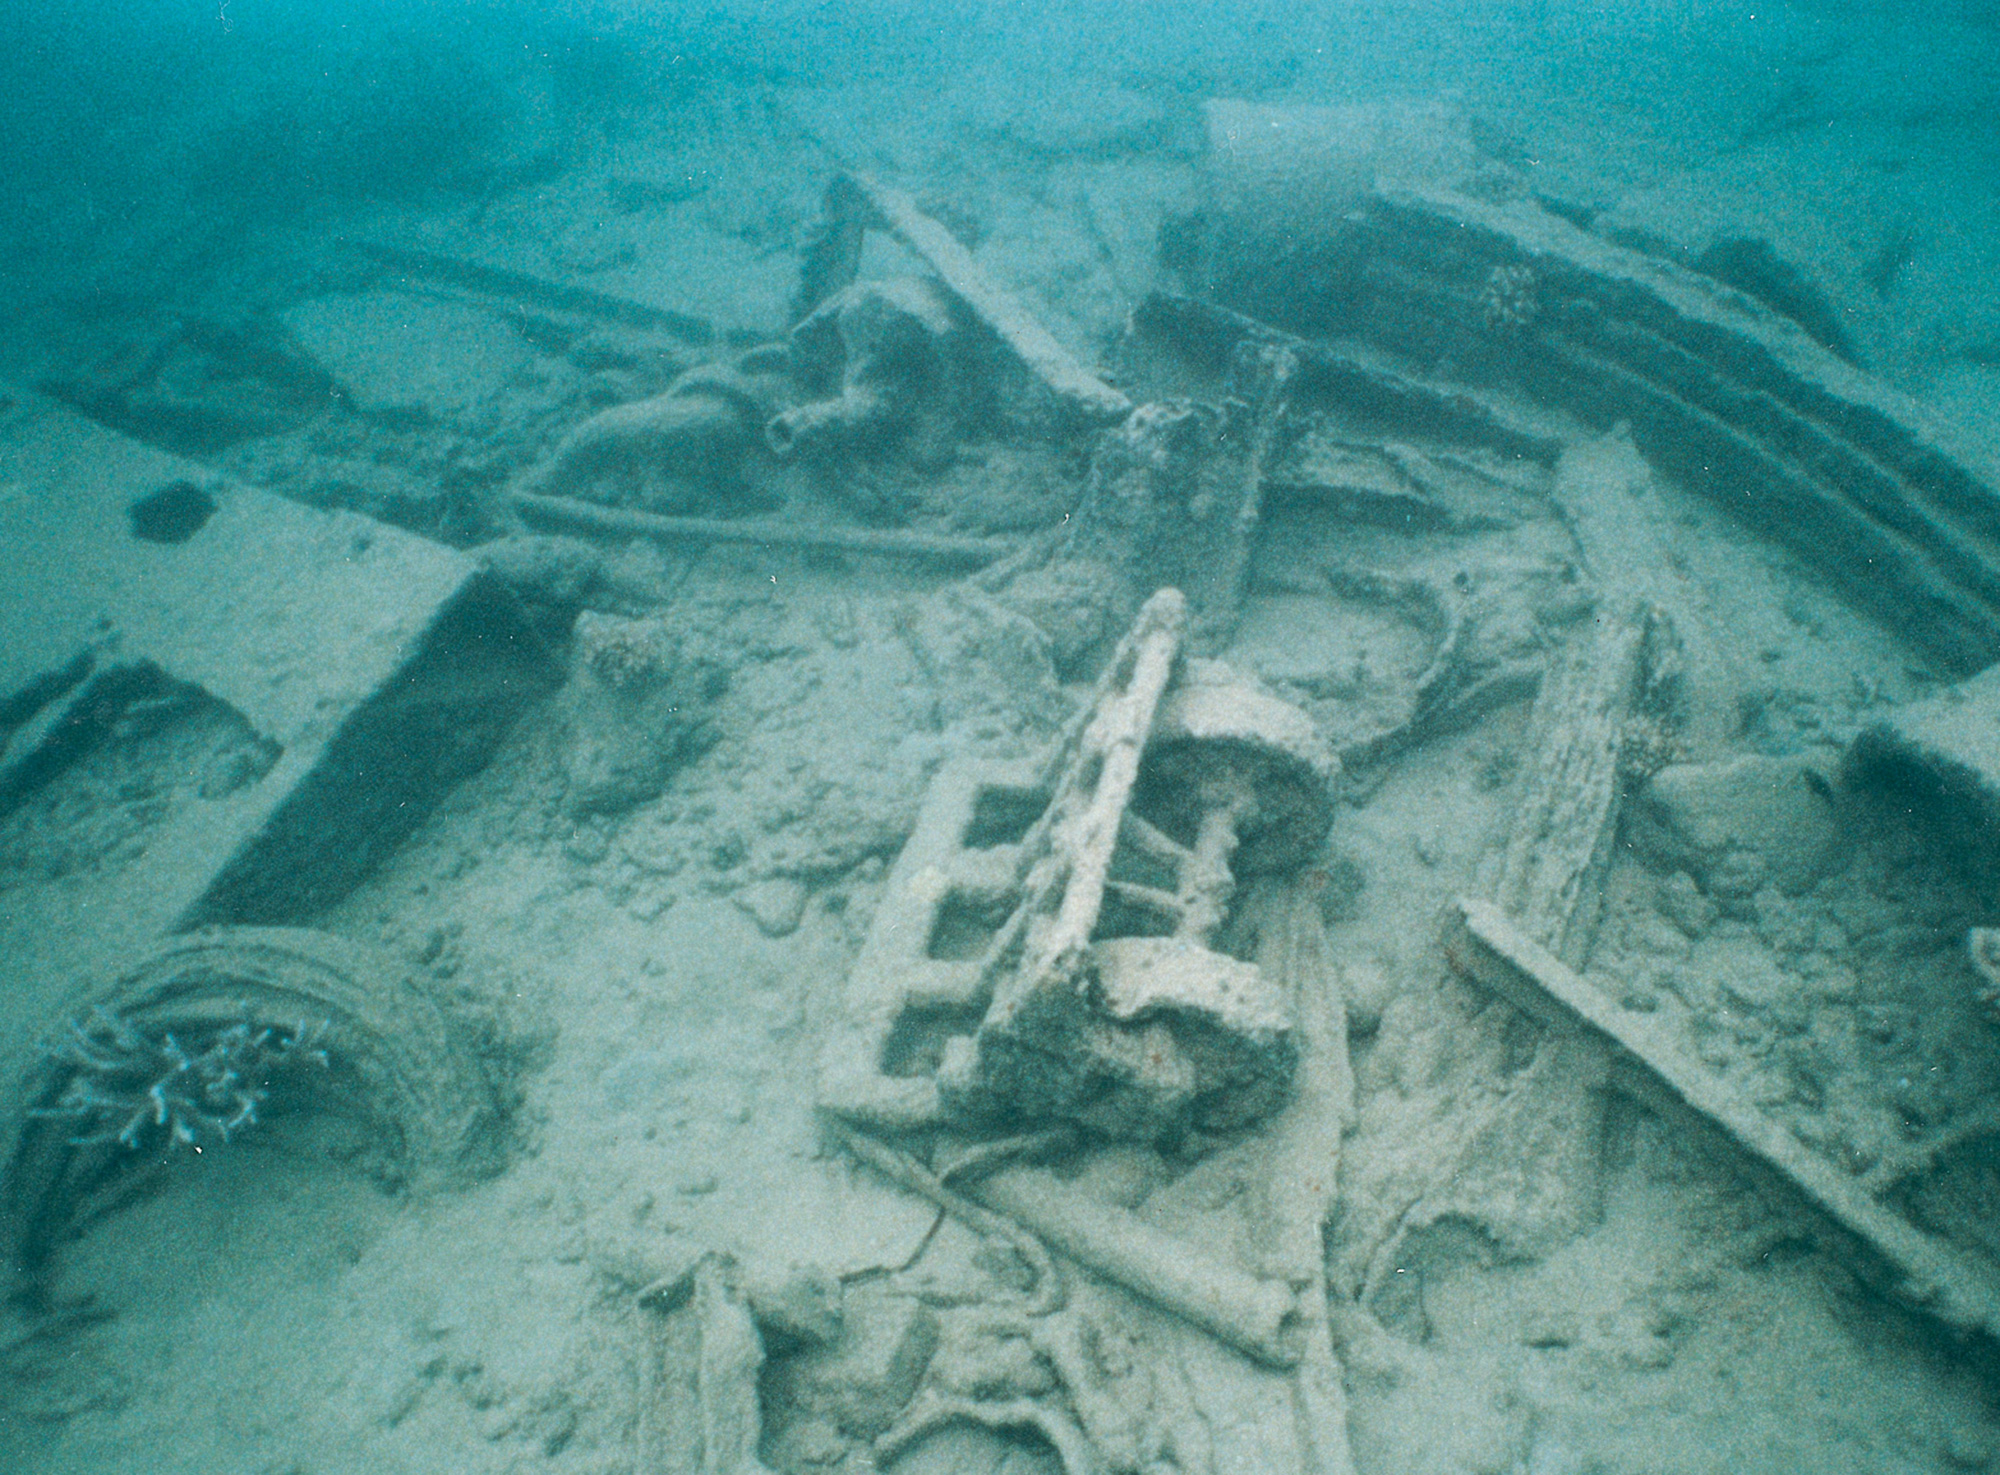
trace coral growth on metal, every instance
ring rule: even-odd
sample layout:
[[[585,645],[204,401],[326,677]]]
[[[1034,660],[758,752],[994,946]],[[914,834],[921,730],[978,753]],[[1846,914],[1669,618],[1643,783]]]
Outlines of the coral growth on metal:
[[[248,1017],[223,1026],[206,1026],[185,1044],[171,1029],[154,1035],[99,1006],[87,1019],[70,1023],[68,1037],[48,1050],[51,1059],[74,1072],[54,1105],[33,1112],[39,1116],[71,1120],[77,1124],[76,1144],[116,1143],[135,1151],[161,1141],[168,1150],[225,1142],[256,1123],[277,1075],[300,1065],[328,1066],[328,1055],[316,1043],[326,1030],[325,1022],[286,1029],[254,1025]]]

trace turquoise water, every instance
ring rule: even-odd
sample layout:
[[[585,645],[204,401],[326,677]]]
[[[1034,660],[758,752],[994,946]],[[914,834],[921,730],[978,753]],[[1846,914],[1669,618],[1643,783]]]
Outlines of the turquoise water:
[[[1986,4],[498,4],[112,3],[10,9],[0,54],[0,1221],[14,1294],[0,1319],[0,1469],[284,1472],[1340,1471],[1499,1475],[1992,1469],[2000,1056],[1992,665],[2000,651],[2000,10]],[[1036,825],[1051,796],[1108,783],[1077,716],[1148,669],[1119,642],[1167,584],[1188,606],[1096,914],[1020,1023],[1001,1009],[1085,863],[1028,865],[1088,830]],[[1090,1221],[1037,1218],[1023,1177]]]

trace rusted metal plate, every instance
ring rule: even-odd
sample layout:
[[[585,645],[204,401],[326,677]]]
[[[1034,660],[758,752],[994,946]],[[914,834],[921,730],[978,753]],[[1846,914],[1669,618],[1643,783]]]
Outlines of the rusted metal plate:
[[[0,544],[11,551],[0,578],[0,829],[0,938],[31,979],[96,973],[137,941],[206,922],[297,922],[337,898],[420,819],[442,788],[476,768],[523,705],[553,680],[553,662],[503,592],[464,555],[351,513],[312,510],[215,476],[196,464],[126,438],[29,391],[0,387]],[[94,847],[63,837],[98,834]]]

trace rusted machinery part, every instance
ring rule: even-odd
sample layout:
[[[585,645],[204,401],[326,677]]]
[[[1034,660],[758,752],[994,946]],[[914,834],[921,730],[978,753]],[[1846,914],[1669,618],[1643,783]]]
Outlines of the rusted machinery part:
[[[923,1197],[981,1237],[1004,1244],[1016,1252],[1034,1275],[1034,1284],[1023,1309],[1030,1315],[1045,1315],[1060,1309],[1067,1300],[1067,1286],[1041,1241],[1006,1216],[978,1205],[906,1152],[828,1115],[821,1116],[828,1128],[856,1159],[875,1169],[899,1187]],[[1044,1138],[1021,1139],[1022,1143],[1035,1144]],[[998,1166],[997,1162],[983,1165],[988,1172]]]
[[[571,499],[516,491],[508,498],[514,509],[529,521],[619,538],[645,538],[660,542],[746,543],[808,551],[911,558],[947,567],[980,569],[1018,550],[1015,542],[896,530],[812,526],[769,519],[721,519],[669,516],[600,506]]]
[[[608,408],[575,427],[531,474],[526,486],[537,491],[577,491],[621,465],[668,460],[697,448],[720,447],[736,442],[748,446],[751,426],[734,403],[718,396],[669,393],[652,399],[633,401]]]
[[[840,174],[826,190],[820,218],[809,229],[801,250],[799,283],[788,305],[788,327],[804,321],[828,299],[856,280],[865,244],[865,234],[873,220],[869,211],[853,209],[853,196]]]
[[[1146,601],[1100,678],[1093,702],[1079,713],[1050,760],[1046,785],[1051,801],[1020,844],[1018,886],[1021,900],[988,947],[981,968],[982,986],[993,999],[989,1020],[1006,1016],[1046,973],[1073,970],[1087,945],[1105,894],[1107,874],[1159,701],[1177,669],[1187,623],[1187,602],[1178,589],[1162,588]],[[1031,957],[1021,951],[1036,930]]]
[[[1081,709],[1047,760],[1032,768],[949,768],[935,779],[848,982],[844,1006],[821,1051],[821,1109],[879,1131],[918,1131],[961,1109],[976,1115],[1009,1091],[984,1074],[973,1036],[949,1034],[932,1069],[902,1070],[893,1063],[902,1033],[947,1013],[983,1015],[978,1041],[1006,1038],[1022,1010],[1109,957],[1086,958],[1106,900],[1162,917],[1167,932],[1191,945],[1176,956],[1202,952],[1225,917],[1240,874],[1294,869],[1315,853],[1324,835],[1336,759],[1304,716],[1214,663],[1180,657],[1188,613],[1179,591],[1162,589],[1147,602],[1102,675],[1093,701]],[[942,918],[966,907],[996,924],[972,957],[944,958],[927,952]],[[986,813],[1006,813],[1023,822],[1016,841],[971,840]],[[1147,861],[1134,875],[1112,875],[1114,856],[1138,852]],[[1050,1024],[1039,1012],[1030,1037]]]
[[[1430,658],[1411,684],[1408,703],[1400,719],[1383,728],[1346,742],[1339,752],[1345,769],[1352,772],[1444,734],[1462,729],[1493,709],[1535,695],[1544,675],[1544,661],[1539,657],[1516,659],[1485,668],[1476,666],[1469,656],[1467,601],[1457,591],[1439,581],[1351,568],[1327,568],[1328,586],[1338,595],[1389,605],[1425,629],[1432,642]]]
[[[1032,1315],[1049,1315],[1065,1305],[1064,1285],[1043,1241],[1082,1267],[1111,1279],[1271,1367],[1292,1367],[1300,1358],[1292,1333],[1299,1307],[1287,1283],[1255,1276],[1215,1259],[1203,1250],[1145,1223],[1125,1210],[1096,1201],[1042,1169],[987,1163],[981,1175],[961,1190],[950,1188],[908,1154],[830,1117],[822,1118],[854,1156],[885,1174],[897,1185],[925,1197],[981,1235],[1002,1240],[1017,1249],[1036,1271],[1037,1283],[1026,1310]],[[1045,1139],[1029,1137],[1022,1142],[1037,1145]]]
[[[1060,1254],[1207,1331],[1265,1365],[1281,1369],[1295,1366],[1301,1357],[1295,1334],[1298,1306],[1292,1288],[1282,1281],[1260,1277],[1217,1259],[1202,1248],[1155,1228],[1125,1209],[1097,1201],[1042,1168],[1007,1167],[982,1179],[965,1190],[976,1201],[1022,1226]]]
[[[1112,783],[1105,768],[1135,769],[1160,693],[1174,669],[1186,621],[1185,599],[1169,588],[1150,598],[1099,679],[1092,701],[1079,710],[1046,760],[1030,765],[950,764],[934,778],[910,840],[897,858],[869,935],[848,977],[842,1009],[821,1048],[818,1098],[821,1109],[880,1130],[905,1133],[937,1124],[943,1109],[937,1081],[931,1073],[889,1074],[886,1062],[896,1035],[911,1011],[949,1009],[979,1013],[1013,996],[1031,928],[1076,896],[1086,911],[1062,933],[1061,946],[1080,949],[1088,939],[1129,790]],[[1004,920],[976,959],[948,960],[929,955],[929,942],[947,907],[971,898]],[[990,804],[1033,818],[1012,845],[970,840]],[[1108,815],[1092,807],[1095,799],[1108,800]],[[1108,764],[1119,752],[1131,761]]]
[[[1200,812],[1235,805],[1229,870],[1236,879],[1295,869],[1317,852],[1330,821],[1330,786],[1340,769],[1340,761],[1304,712],[1260,690],[1221,662],[1189,658],[1161,704],[1146,750],[1144,775],[1135,808],[1157,825],[1169,814],[1179,816],[1185,836],[1192,838],[1203,826]]]
[[[1105,1466],[1084,1429],[1068,1413],[1041,1400],[1022,1397],[1002,1400],[968,1398],[926,1390],[871,1447],[876,1462],[890,1464],[938,1431],[956,1424],[972,1424],[1000,1431],[1031,1431],[1055,1453],[1063,1475],[1104,1475]]]
[[[950,346],[958,324],[947,294],[929,278],[900,277],[846,287],[792,329],[789,355],[794,376],[803,383],[834,389],[832,396],[784,408],[764,422],[764,444],[776,458],[785,459],[815,445],[851,444],[893,434],[914,419],[925,405],[942,400],[953,377]]]
[[[761,425],[783,395],[779,372],[783,365],[782,348],[753,350],[740,364],[704,364],[682,374],[660,395],[613,405],[573,427],[549,455],[518,480],[519,490],[536,495],[577,492],[609,473],[628,468],[677,469],[694,480],[723,474],[757,444]]]
[[[890,423],[895,418],[892,398],[879,387],[853,383],[834,396],[793,407],[770,418],[764,426],[765,443],[772,455],[782,460],[796,455],[802,447],[850,440],[866,435],[872,428]]]
[[[490,1168],[499,1146],[497,1094],[479,1060],[401,963],[364,945],[305,928],[218,927],[167,938],[102,989],[81,996],[44,1032],[50,1045],[93,1010],[102,1010],[152,1039],[173,1031],[185,1039],[238,1023],[311,1033],[314,1047],[326,1055],[328,1071],[312,1095],[368,1121],[382,1133],[398,1176],[420,1182],[444,1181]],[[5,1130],[8,1156],[0,1186],[0,1249],[14,1276],[31,1285],[43,1272],[84,1197],[115,1174],[130,1150],[117,1142],[78,1144],[71,1121],[38,1113],[55,1107],[77,1072],[74,1064],[46,1050],[25,1067]]]
[[[1654,606],[1640,604],[1602,611],[1553,666],[1538,695],[1529,728],[1533,765],[1527,772],[1522,802],[1489,869],[1488,893],[1532,938],[1575,967],[1588,957],[1602,907],[1601,897],[1629,781],[1625,738],[1642,714],[1660,662],[1673,648],[1672,623]]]
[[[1022,364],[1063,402],[1095,422],[1120,419],[1133,408],[1129,398],[1083,367],[1014,296],[995,284],[966,249],[945,227],[923,212],[909,195],[859,173],[840,174],[827,189],[825,212],[829,222],[850,222],[844,226],[828,225],[820,238],[833,245],[808,262],[808,271],[819,276],[812,286],[825,296],[844,284],[839,273],[851,272],[859,254],[852,247],[859,237],[851,222],[885,228],[934,270],[949,290],[1016,355]]]
[[[647,1471],[700,1471],[718,1475],[769,1475],[757,1455],[763,1432],[759,1379],[765,1365],[764,1341],[750,1299],[737,1284],[736,1265],[726,1256],[703,1252],[674,1274],[642,1290],[636,1298],[643,1349],[639,1356],[640,1404],[633,1435],[638,1468]]]
[[[1133,308],[1126,335],[1126,353],[1143,365],[1148,356],[1164,355],[1176,361],[1182,378],[1187,371],[1218,380],[1228,380],[1248,349],[1283,349],[1293,357],[1287,385],[1293,404],[1335,404],[1357,417],[1407,435],[1440,436],[1525,461],[1553,465],[1564,443],[1547,425],[1498,397],[1487,397],[1463,387],[1402,373],[1370,357],[1360,357],[1317,341],[1293,335],[1260,320],[1201,299],[1153,291]]]
[[[1942,846],[1960,852],[1969,864],[1990,869],[2000,866],[2000,666],[1924,698],[1879,712],[1855,738],[1843,763],[1844,780],[1855,787],[1888,789],[1910,796],[1924,811]],[[1968,954],[1977,975],[1997,974],[1988,980],[2000,992],[2000,955],[1981,948]]]

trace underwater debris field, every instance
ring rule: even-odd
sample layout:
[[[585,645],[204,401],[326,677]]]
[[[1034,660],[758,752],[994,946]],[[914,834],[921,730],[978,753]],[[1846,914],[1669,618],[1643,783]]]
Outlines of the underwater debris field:
[[[0,1222],[14,1294],[0,1323],[0,1459],[16,1470],[1181,1472],[1961,1471],[1995,1463],[2000,1191],[2000,749],[2000,384],[1992,348],[2000,169],[1950,93],[1914,111],[1858,57],[1937,58],[1863,17],[1794,13],[1785,40],[1732,62],[1650,33],[1582,75],[1559,65],[1563,36],[1466,27],[1452,69],[1274,76],[1231,51],[1203,75],[991,64],[700,78],[645,51],[583,83],[481,60],[491,118],[461,132],[458,95],[297,161],[321,186],[283,199],[254,124],[189,115],[134,150],[212,150],[115,224],[78,225],[66,262],[18,226],[0,397],[0,957]],[[456,165],[395,177],[378,163],[419,142]],[[1711,89],[1699,116],[1661,101],[1693,77]]]

